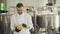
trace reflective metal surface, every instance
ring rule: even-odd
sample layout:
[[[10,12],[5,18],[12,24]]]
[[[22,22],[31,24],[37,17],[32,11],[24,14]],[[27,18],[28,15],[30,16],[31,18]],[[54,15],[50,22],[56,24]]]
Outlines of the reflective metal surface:
[[[10,34],[10,16],[6,15],[4,15],[0,14],[0,34]]]
[[[50,34],[56,34],[58,32],[59,24],[59,15],[44,15],[46,16],[42,15],[44,16],[36,16],[36,25],[34,23],[34,26],[35,26],[37,31],[35,31],[39,34],[39,33]],[[32,22],[35,23],[34,20],[34,15],[32,19],[34,21]],[[43,31],[42,32],[42,30],[43,30]]]

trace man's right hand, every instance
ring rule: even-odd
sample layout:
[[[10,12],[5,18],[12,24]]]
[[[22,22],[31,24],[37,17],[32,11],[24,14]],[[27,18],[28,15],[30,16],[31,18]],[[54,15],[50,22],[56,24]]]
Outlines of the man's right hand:
[[[18,32],[22,30],[17,29],[17,27],[15,27],[15,31]]]
[[[22,30],[23,28],[22,24],[19,25],[15,27],[15,31],[18,32]]]
[[[24,28],[22,24],[21,24],[17,26],[17,29],[20,30]]]

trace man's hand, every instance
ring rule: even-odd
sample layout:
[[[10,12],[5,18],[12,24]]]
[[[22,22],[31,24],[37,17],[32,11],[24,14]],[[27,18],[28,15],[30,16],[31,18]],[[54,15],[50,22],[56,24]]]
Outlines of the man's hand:
[[[26,28],[27,28],[27,25],[26,24],[22,24],[23,27]]]
[[[18,25],[16,28],[15,26],[15,31],[18,32],[22,30],[23,28],[22,24]]]
[[[17,26],[15,29],[16,32],[22,31],[18,29],[17,30]]]
[[[17,26],[17,29],[20,30],[24,28],[22,24],[21,24]]]

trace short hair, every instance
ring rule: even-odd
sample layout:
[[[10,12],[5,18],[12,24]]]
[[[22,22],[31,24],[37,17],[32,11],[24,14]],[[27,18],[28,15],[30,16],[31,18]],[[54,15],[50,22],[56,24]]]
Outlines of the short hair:
[[[18,3],[16,6],[17,7],[19,8],[24,6],[23,5],[22,3]]]

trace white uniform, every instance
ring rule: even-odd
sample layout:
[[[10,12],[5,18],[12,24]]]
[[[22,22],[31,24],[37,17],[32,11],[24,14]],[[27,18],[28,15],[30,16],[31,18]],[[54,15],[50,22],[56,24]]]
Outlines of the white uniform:
[[[12,32],[15,34],[30,34],[30,31],[29,31],[33,26],[32,22],[31,17],[30,15],[24,12],[20,15],[17,13],[11,16],[11,30],[15,29],[16,26],[23,23],[31,27],[29,28],[30,29],[24,28],[19,32]]]

